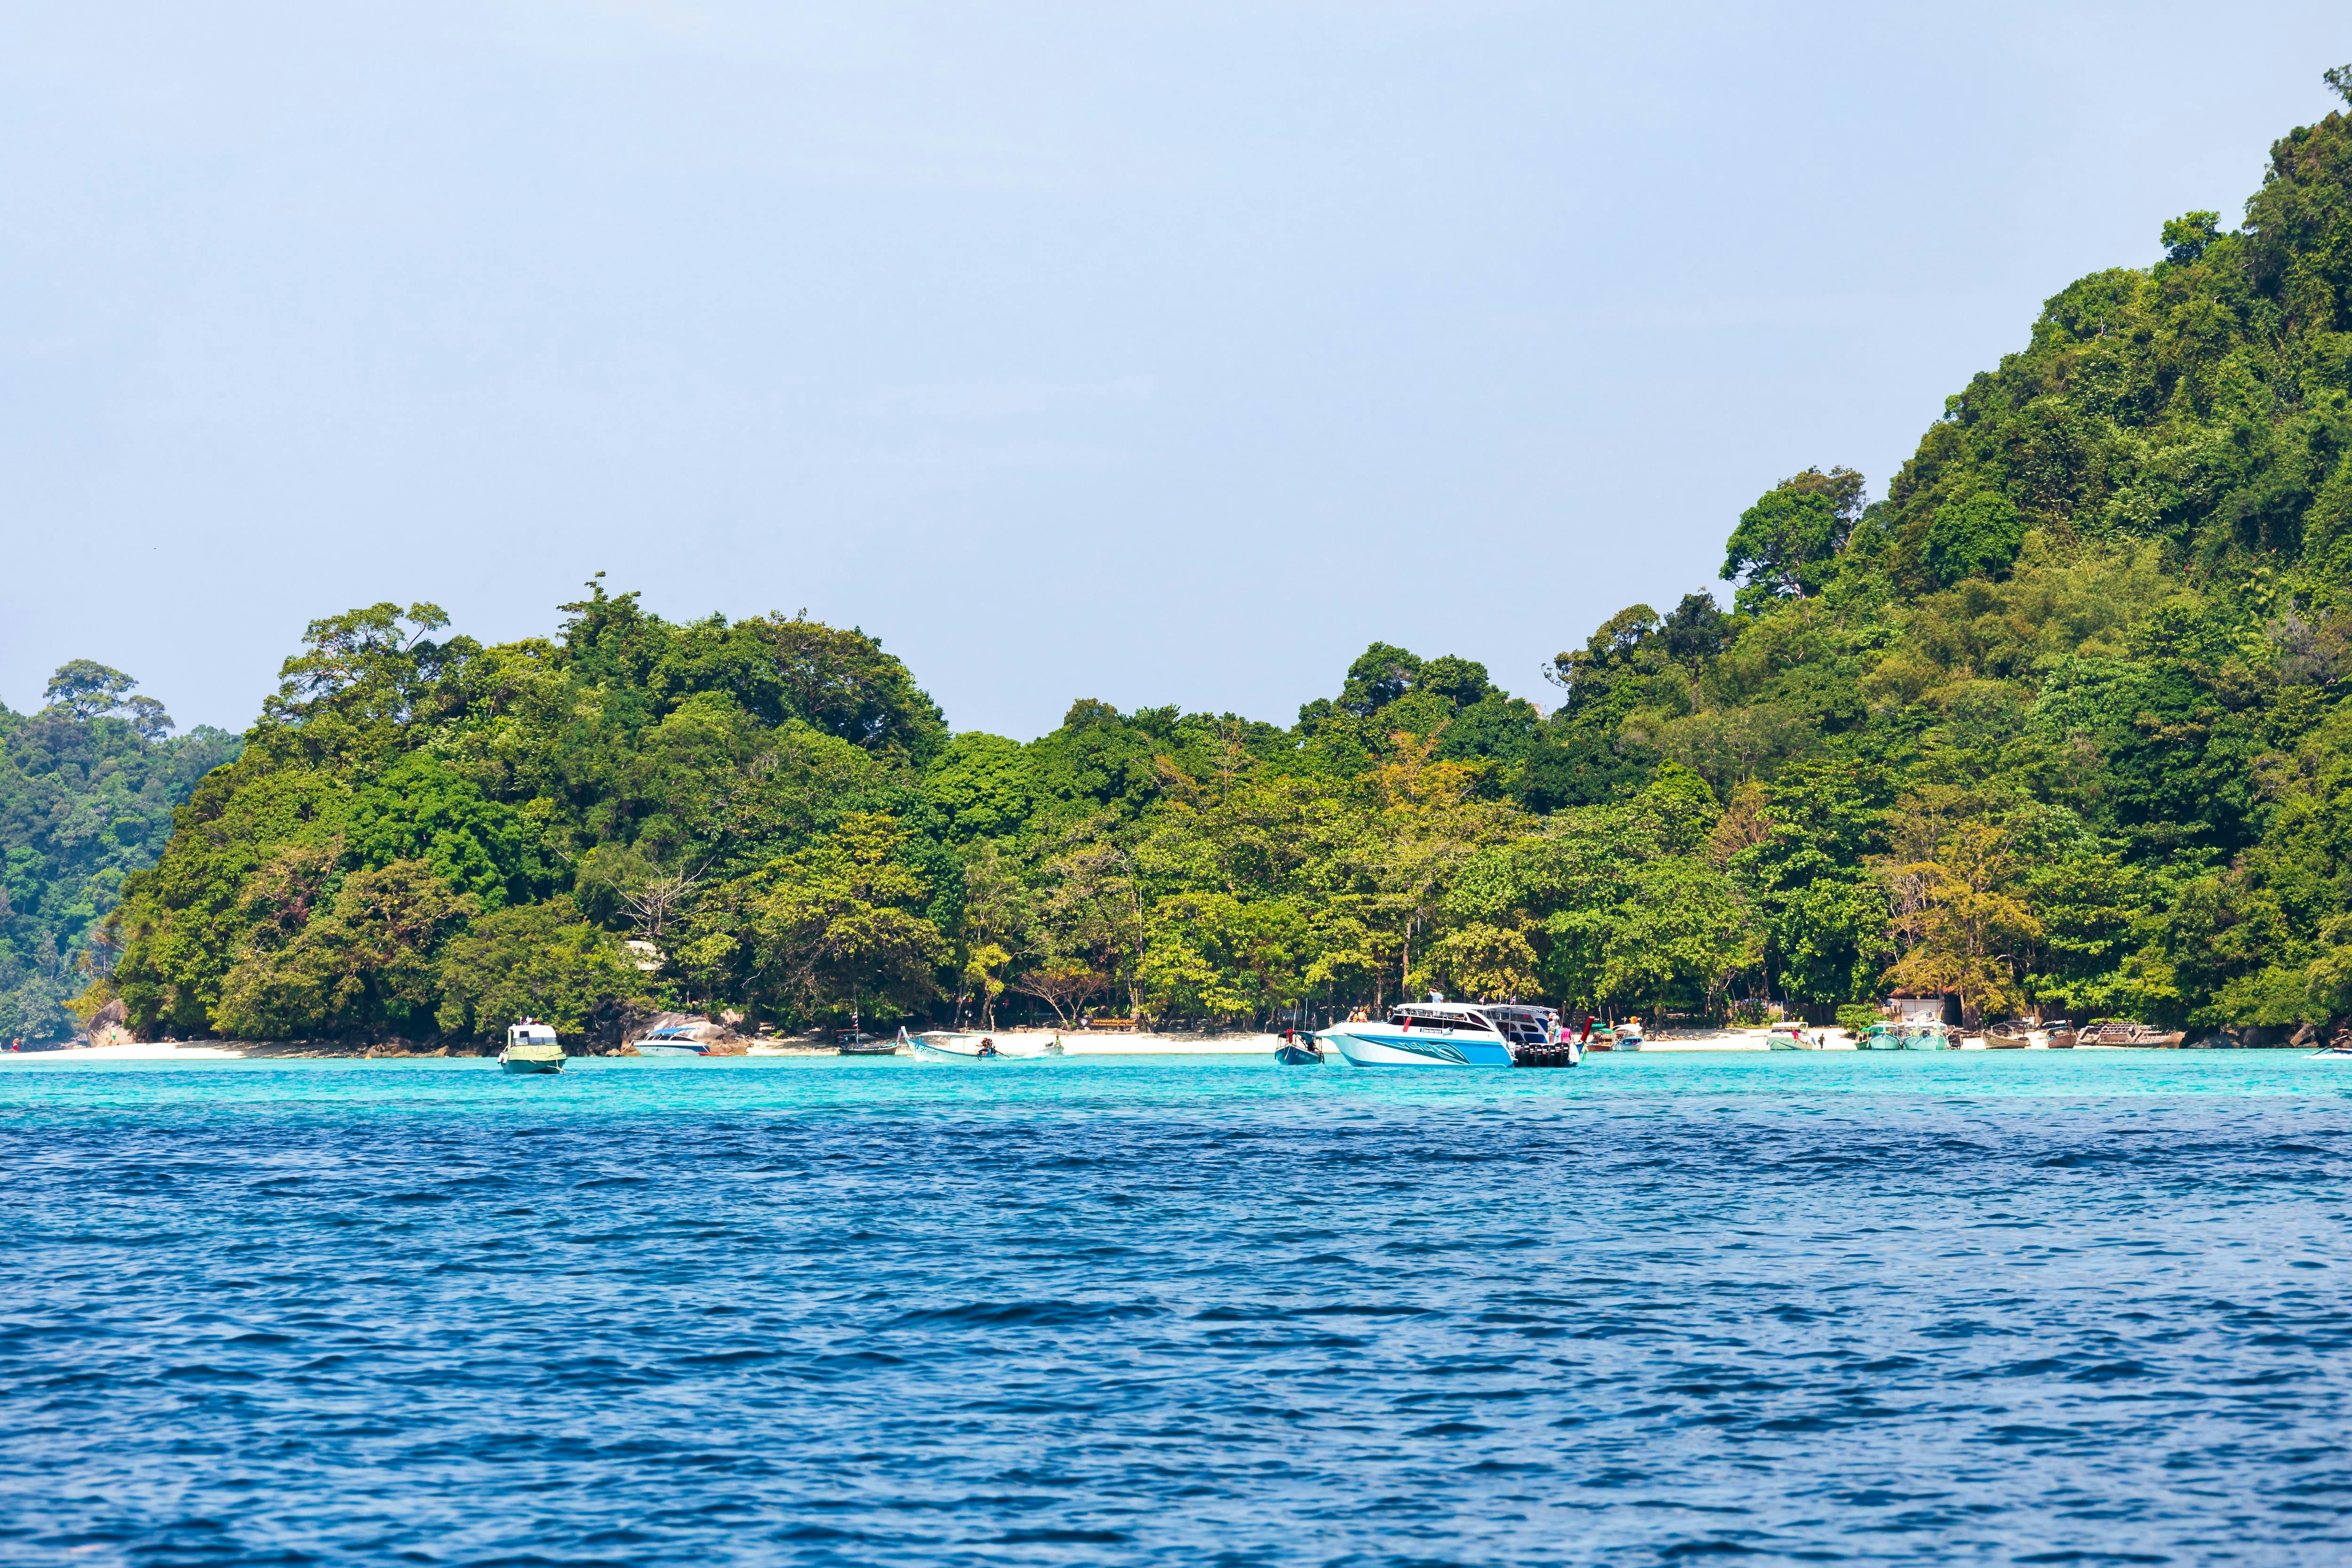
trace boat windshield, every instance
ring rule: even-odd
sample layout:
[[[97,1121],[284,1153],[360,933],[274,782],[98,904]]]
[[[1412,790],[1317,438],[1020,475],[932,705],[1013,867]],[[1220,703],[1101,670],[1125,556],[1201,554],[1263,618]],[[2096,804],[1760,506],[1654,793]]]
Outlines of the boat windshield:
[[[1495,1026],[1484,1016],[1465,1008],[1459,1011],[1425,1006],[1414,1006],[1397,1010],[1391,1014],[1389,1021],[1392,1026],[1414,1029],[1450,1029],[1486,1032]]]
[[[1552,1016],[1548,1011],[1521,1007],[1488,1008],[1487,1014],[1494,1027],[1515,1044],[1543,1044],[1547,1042]]]

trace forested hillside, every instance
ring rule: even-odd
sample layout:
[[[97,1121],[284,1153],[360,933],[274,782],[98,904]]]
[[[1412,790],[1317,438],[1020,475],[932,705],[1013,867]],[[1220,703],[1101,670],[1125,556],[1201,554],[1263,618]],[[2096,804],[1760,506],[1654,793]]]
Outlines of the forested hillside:
[[[27,717],[0,707],[0,1041],[59,1037],[71,1027],[66,1004],[106,967],[111,953],[102,942],[92,951],[92,930],[113,908],[125,875],[153,863],[171,832],[172,814],[206,771],[236,756],[241,742],[209,727],[173,740],[171,719],[152,698],[129,695],[138,684],[125,674],[85,659],[59,668],[47,688],[47,705]]]
[[[1125,713],[1087,700],[1037,742],[950,731],[908,671],[867,637],[797,619],[667,621],[594,584],[551,639],[487,647],[445,631],[434,607],[381,605],[317,623],[238,760],[197,788],[163,863],[126,883],[117,983],[141,1028],[251,1034],[483,1034],[530,1010],[573,1029],[628,997],[714,1006],[790,1024],[1040,1002],[1204,1017],[1378,1001],[1409,989],[1716,1012],[1746,996],[1833,1006],[1898,985],[1958,993],[1972,1016],[2038,1008],[2201,1026],[2326,1021],[2352,1012],[2352,722],[2342,704],[2352,657],[2352,125],[2337,113],[2283,138],[2237,231],[2200,212],[2161,225],[2165,259],[2084,278],[2051,299],[2022,348],[1956,395],[1877,502],[1847,468],[1807,468],[1727,522],[1729,611],[1706,593],[1621,612],[1554,662],[1551,713],[1496,689],[1482,666],[1377,643],[1288,729],[1170,708]]]

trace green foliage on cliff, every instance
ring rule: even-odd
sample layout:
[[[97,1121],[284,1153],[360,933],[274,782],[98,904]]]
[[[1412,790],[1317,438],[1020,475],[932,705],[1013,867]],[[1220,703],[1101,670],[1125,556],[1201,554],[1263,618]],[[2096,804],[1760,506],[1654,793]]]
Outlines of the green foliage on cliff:
[[[1759,840],[1724,861],[1756,910],[1766,969],[1793,995],[1826,1002],[1854,993],[1881,961],[1895,981],[1961,992],[1974,1006],[2134,1012],[2171,1022],[2285,1024],[2339,1016],[2352,871],[2334,840],[2333,754],[2352,615],[2352,125],[2336,113],[2280,141],[2238,233],[2197,212],[2163,225],[2164,260],[2084,278],[2049,300],[2025,347],[1953,397],[1879,504],[1861,510],[1829,559],[1822,475],[1809,471],[1768,494],[1741,519],[1726,567],[1743,613],[1718,650],[1675,647],[1664,621],[1637,606],[1559,665],[1584,792],[1623,790],[1611,765],[1680,763],[1701,773],[1728,804],[1753,791]],[[1814,859],[1764,866],[1801,815],[1829,811],[1824,778],[1864,803]]]
[[[1953,397],[1876,503],[1852,469],[1807,468],[1726,521],[1730,612],[1705,592],[1620,612],[1552,662],[1556,710],[1509,695],[1475,662],[1376,641],[1292,726],[1082,700],[1038,742],[950,731],[911,675],[868,637],[794,617],[667,622],[595,584],[553,637],[488,647],[452,636],[432,605],[378,605],[315,624],[239,760],[196,788],[163,863],[125,883],[119,986],[142,1026],[289,1033],[490,1032],[521,1010],[577,1026],[632,995],[797,1022],[1012,1005],[1235,1016],[1381,1001],[1421,987],[1634,1009],[1768,994],[1830,1012],[1895,984],[1958,993],[1969,1010],[2132,1014],[2165,1023],[2284,1025],[2352,1013],[2352,125],[2336,114],[2283,138],[2237,231],[2200,212],[2162,224],[2163,260],[2086,277],[2051,298],[2023,347]],[[73,689],[113,700],[100,672]]]
[[[173,721],[154,699],[129,695],[138,684],[131,677],[87,659],[60,667],[47,687],[47,706],[27,716],[0,707],[0,1045],[16,1038],[49,1039],[71,1031],[67,1005],[110,959],[110,949],[90,950],[92,931],[112,908],[125,876],[154,862],[171,831],[171,814],[208,770],[236,756],[241,742],[209,727],[172,739]]]
[[[436,606],[379,605],[313,623],[236,763],[209,777],[186,805],[165,863],[131,880],[112,922],[125,948],[113,979],[136,1026],[275,1037],[494,1036],[522,1011],[578,1029],[601,1007],[721,973],[707,964],[649,979],[622,945],[622,931],[669,936],[671,921],[718,907],[719,889],[823,845],[845,818],[928,813],[919,773],[947,743],[939,711],[871,638],[793,617],[667,623],[596,584],[568,613],[562,638],[489,647],[452,636]]]

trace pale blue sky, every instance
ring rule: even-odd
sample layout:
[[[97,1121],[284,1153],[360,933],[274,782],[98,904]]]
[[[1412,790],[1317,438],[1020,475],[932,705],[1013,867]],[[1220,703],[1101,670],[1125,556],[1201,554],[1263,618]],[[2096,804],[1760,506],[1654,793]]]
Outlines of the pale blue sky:
[[[1812,463],[1859,466],[1878,493],[1951,391],[2021,343],[2041,300],[2086,270],[2152,260],[2164,217],[2207,206],[2233,222],[2273,136],[2329,109],[2319,70],[2352,57],[2341,4],[1756,7],[1333,4],[758,5],[709,3],[123,5],[93,0],[0,14],[0,494],[9,587],[0,625],[0,700],[26,710],[56,664],[86,656],[131,670],[184,721],[244,726],[309,618],[379,599],[434,598],[486,641],[545,632],[593,570],[671,617],[798,609],[881,635],[962,727],[1034,736],[1080,696],[1289,719],[1373,638],[1485,659],[1502,684],[1546,700],[1538,666],[1622,605],[1710,584],[1736,513],[1777,478]]]

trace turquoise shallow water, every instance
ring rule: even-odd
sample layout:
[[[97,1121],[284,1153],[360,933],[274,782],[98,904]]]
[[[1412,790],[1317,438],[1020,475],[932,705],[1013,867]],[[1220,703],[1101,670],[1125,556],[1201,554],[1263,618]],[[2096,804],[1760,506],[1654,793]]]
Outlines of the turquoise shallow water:
[[[1612,1562],[2309,1563],[2341,1559],[2352,1536],[2345,1230],[2351,1069],[2280,1052],[1625,1056],[1571,1071],[1382,1075],[1238,1060],[579,1062],[559,1079],[512,1079],[481,1062],[0,1065],[0,1138],[10,1217],[0,1316],[0,1561],[54,1563],[1526,1563]]]

